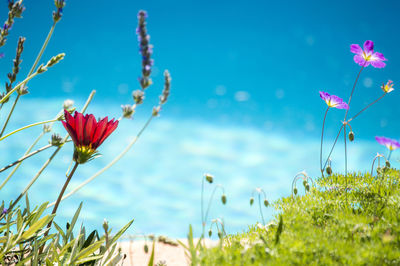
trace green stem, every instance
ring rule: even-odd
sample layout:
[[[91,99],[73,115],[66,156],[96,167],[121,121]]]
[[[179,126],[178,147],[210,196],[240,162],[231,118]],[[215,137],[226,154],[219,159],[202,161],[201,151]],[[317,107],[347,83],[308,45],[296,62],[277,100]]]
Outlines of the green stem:
[[[329,160],[335,146],[337,142],[338,138],[340,135],[342,128],[343,130],[343,125],[342,125],[336,137],[332,147],[326,160],[324,164],[323,170],[325,170],[325,168]]]
[[[204,223],[206,223],[210,209],[214,195],[215,195],[217,189],[219,188],[223,189],[222,190],[224,194],[224,188],[220,185],[216,185],[216,186],[213,191],[209,200],[208,206],[204,217]]]
[[[393,150],[389,150],[388,158],[387,161],[389,161]]]
[[[68,198],[74,194],[83,187],[92,181],[107,170],[121,159],[130,149],[136,142],[144,131],[147,128],[154,116],[152,115],[147,121],[145,124],[136,136],[132,140],[124,150],[117,156],[107,165],[96,173],[87,179],[70,192],[63,197],[62,200],[64,200]],[[54,202],[47,206],[50,207],[52,206],[56,203]]]
[[[51,119],[53,120],[48,120],[35,123],[22,127],[0,138],[0,142],[1,141],[10,136],[18,132],[26,129],[31,127],[43,124],[54,122],[58,120],[59,119]]]
[[[354,91],[355,91],[355,88],[361,73],[365,66],[365,62],[364,64],[361,68],[359,72],[353,85],[352,89],[348,102],[348,110],[347,108],[345,115],[344,120],[345,122],[348,114],[349,108],[350,110],[350,105]]]
[[[18,101],[20,97],[20,94],[18,94],[15,100],[14,101],[14,102],[10,111],[8,114],[7,118],[0,133],[0,137],[4,135],[3,134],[7,126],[13,112]]]
[[[261,203],[261,196],[259,192],[258,197],[259,209],[260,213],[263,223],[264,226],[265,224],[265,222],[262,210]]]
[[[19,163],[26,159],[30,158],[32,156],[53,146],[52,144],[49,144],[45,146],[24,156],[12,163],[0,169],[0,173]],[[0,186],[0,191],[2,187],[3,186]]]
[[[61,201],[63,195],[69,183],[77,168],[79,164],[79,163],[76,162],[73,168],[68,176],[66,181],[64,184],[55,204],[51,214],[56,214],[56,212]],[[48,234],[52,224],[53,219],[48,223],[47,227],[48,231],[45,233],[43,238],[45,238]]]
[[[345,186],[346,204],[348,203],[347,194],[347,139],[346,130],[346,126],[345,124],[343,128],[344,134],[344,139],[345,155]]]
[[[322,155],[323,143],[324,127],[327,114],[330,108],[329,105],[325,113],[323,121],[321,137],[320,154],[320,168],[322,177],[324,177],[324,171],[322,165]]]
[[[12,94],[16,91],[22,86],[28,82],[30,80],[40,73],[36,72],[30,75],[21,82],[11,90],[2,98],[0,99],[0,103],[4,103],[11,95]]]
[[[205,235],[205,228],[206,224],[204,218],[204,208],[203,204],[204,205],[203,201],[204,195],[204,181],[205,177],[203,175],[202,179],[202,183],[201,196],[201,211],[202,227],[202,237],[206,236]]]

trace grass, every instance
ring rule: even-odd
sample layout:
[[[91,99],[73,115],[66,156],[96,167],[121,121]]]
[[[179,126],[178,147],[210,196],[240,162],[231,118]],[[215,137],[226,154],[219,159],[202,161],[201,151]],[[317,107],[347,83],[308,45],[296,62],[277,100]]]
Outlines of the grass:
[[[306,194],[299,196],[284,197],[273,204],[277,211],[276,217],[267,225],[256,225],[249,227],[248,231],[234,235],[229,235],[224,238],[222,247],[201,250],[199,258],[202,265],[266,265],[331,265],[400,265],[400,196],[399,171],[387,168],[379,168],[379,176],[374,177],[369,174],[349,174],[347,179],[348,185],[347,194],[345,187],[345,177],[341,175],[334,175],[318,179]]]

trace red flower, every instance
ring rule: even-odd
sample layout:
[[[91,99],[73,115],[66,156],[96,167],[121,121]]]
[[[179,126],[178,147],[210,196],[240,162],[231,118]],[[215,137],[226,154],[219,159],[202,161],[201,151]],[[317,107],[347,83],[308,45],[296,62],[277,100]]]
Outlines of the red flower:
[[[112,120],[108,121],[108,117],[103,118],[102,120],[96,121],[95,117],[91,114],[84,115],[76,111],[73,116],[66,110],[64,110],[65,117],[65,121],[66,122],[62,121],[63,125],[68,132],[72,139],[74,143],[75,147],[74,156],[74,160],[78,163],[82,164],[94,158],[97,153],[97,149],[112,132],[117,128],[118,124],[118,120],[116,121]]]

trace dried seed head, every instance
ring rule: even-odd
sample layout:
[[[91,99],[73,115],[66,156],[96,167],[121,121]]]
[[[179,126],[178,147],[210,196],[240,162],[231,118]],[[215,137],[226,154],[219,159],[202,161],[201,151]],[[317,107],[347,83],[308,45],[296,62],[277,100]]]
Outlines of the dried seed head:
[[[137,90],[133,91],[132,95],[134,100],[136,104],[142,104],[145,97],[144,94],[144,92],[140,90]]]
[[[133,114],[134,114],[135,109],[134,106],[128,105],[121,105],[123,116],[123,118],[126,118],[131,119]]]
[[[205,178],[209,183],[213,183],[213,179],[214,179],[213,175],[212,175],[208,173],[204,174]]]
[[[254,201],[254,197],[251,197],[250,200],[250,205],[253,205]]]
[[[158,116],[161,109],[161,106],[155,106],[157,107],[153,107],[152,115],[154,116]]]
[[[221,200],[224,205],[226,204],[227,200],[227,198],[225,194],[224,193],[221,197]]]
[[[348,137],[351,142],[354,141],[355,136],[353,131],[350,131],[348,135]]]

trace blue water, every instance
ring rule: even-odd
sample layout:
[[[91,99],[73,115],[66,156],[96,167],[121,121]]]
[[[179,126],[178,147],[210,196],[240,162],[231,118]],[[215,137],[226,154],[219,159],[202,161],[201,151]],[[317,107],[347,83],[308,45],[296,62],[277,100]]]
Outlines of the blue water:
[[[9,130],[34,122],[53,117],[59,110],[64,99],[72,98],[80,107],[93,88],[97,93],[88,111],[98,116],[120,117],[120,104],[132,103],[131,91],[138,88],[137,78],[140,73],[140,62],[135,33],[137,11],[144,8],[149,12],[148,27],[154,49],[155,64],[152,77],[155,84],[147,90],[146,103],[137,110],[133,121],[123,120],[117,131],[101,147],[102,157],[80,167],[70,185],[71,189],[100,169],[122,149],[145,122],[163,86],[162,70],[169,68],[173,79],[171,96],[160,117],[156,119],[127,156],[111,169],[61,205],[58,218],[61,223],[72,216],[80,201],[84,201],[82,220],[89,228],[100,228],[103,218],[109,220],[112,228],[119,228],[134,217],[135,221],[129,233],[141,232],[183,237],[189,223],[195,224],[195,232],[200,232],[200,192],[202,175],[207,171],[215,176],[216,182],[224,185],[228,199],[227,207],[216,201],[209,218],[224,217],[228,232],[237,232],[260,220],[256,207],[249,207],[248,200],[254,187],[263,187],[270,201],[290,194],[291,180],[297,172],[305,170],[313,177],[318,176],[320,129],[326,105],[319,98],[318,91],[323,90],[347,99],[359,67],[353,61],[348,45],[370,39],[374,41],[376,51],[382,52],[388,60],[385,69],[366,68],[362,73],[351,108],[350,115],[381,95],[380,84],[392,78],[396,89],[351,124],[357,139],[349,148],[349,168],[355,170],[368,171],[375,152],[386,153],[385,149],[373,141],[376,134],[399,139],[399,98],[396,79],[399,75],[400,52],[397,47],[396,25],[400,24],[400,18],[395,14],[400,5],[395,1],[386,1],[378,5],[372,1],[338,1],[331,3],[289,1],[270,3],[266,1],[200,1],[155,1],[137,4],[130,1],[68,1],[62,21],[58,25],[43,58],[44,63],[54,54],[66,52],[63,62],[29,83],[30,94],[24,96],[18,105]],[[17,20],[11,32],[6,46],[0,49],[6,56],[0,60],[0,85],[5,83],[15,52],[15,44],[19,36],[26,36],[20,80],[27,73],[51,25],[52,2],[42,1],[27,1],[23,20]],[[67,145],[30,191],[29,196],[34,203],[55,200],[64,181],[72,152],[72,145]],[[25,162],[11,181],[0,193],[0,198],[8,201],[14,199],[50,154],[50,150]],[[2,165],[19,158],[42,128],[38,127],[0,143]],[[327,119],[327,144],[335,136],[343,110],[332,110]],[[333,156],[334,170],[343,171],[342,146],[340,142]],[[6,19],[6,4],[0,6],[0,18]],[[0,114],[1,124],[4,119],[9,104]],[[395,167],[399,156],[395,151],[392,161]],[[270,218],[274,211],[267,208],[266,216]],[[60,124],[55,131],[66,134]],[[7,173],[0,173],[1,181]],[[41,144],[47,143],[48,135]]]

